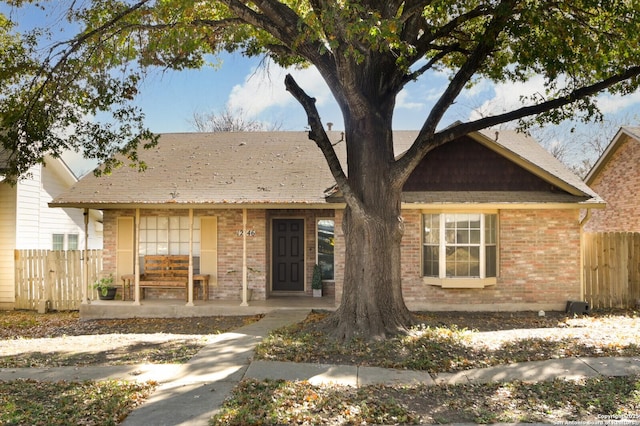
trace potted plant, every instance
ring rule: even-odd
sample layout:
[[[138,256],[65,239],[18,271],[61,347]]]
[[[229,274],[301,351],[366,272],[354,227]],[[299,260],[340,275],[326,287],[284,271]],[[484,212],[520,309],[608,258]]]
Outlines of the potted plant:
[[[107,277],[103,277],[97,281],[93,284],[93,288],[98,291],[100,300],[113,300],[116,294],[117,288],[113,286],[113,277],[111,274]]]
[[[322,297],[322,279],[321,272],[320,268],[318,264],[315,264],[313,270],[312,284],[313,294],[314,297]]]

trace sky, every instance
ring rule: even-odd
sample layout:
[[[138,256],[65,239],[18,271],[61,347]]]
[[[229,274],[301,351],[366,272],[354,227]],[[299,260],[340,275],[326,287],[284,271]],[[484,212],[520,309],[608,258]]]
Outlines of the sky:
[[[277,124],[281,130],[301,131],[306,129],[307,121],[303,109],[284,88],[284,76],[290,72],[301,87],[311,96],[315,98],[323,123],[334,122],[334,130],[344,130],[341,113],[328,88],[315,68],[299,69],[283,69],[272,63],[265,66],[261,58],[247,58],[237,54],[222,54],[220,67],[208,67],[200,70],[153,72],[140,86],[136,103],[145,112],[147,126],[155,133],[188,132],[195,130],[191,122],[194,114],[220,112],[226,108],[232,110],[242,110],[246,116],[267,123]],[[520,97],[543,91],[542,78],[533,78],[528,83],[514,84],[494,84],[483,79],[464,92],[440,125],[445,126],[457,120],[466,121],[480,116],[512,109],[520,105]],[[442,93],[448,82],[448,76],[442,73],[433,73],[416,82],[411,83],[398,95],[393,125],[395,130],[413,130],[421,127],[431,107]],[[640,92],[622,98],[603,95],[599,98],[599,105],[606,117],[617,123],[628,125],[640,125]],[[50,27],[55,28],[50,22],[51,18],[32,8],[19,11],[11,11],[13,18],[17,19],[23,29],[44,24]],[[577,136],[569,131],[553,132],[555,138],[560,140]],[[8,13],[5,5],[0,3],[0,13]]]

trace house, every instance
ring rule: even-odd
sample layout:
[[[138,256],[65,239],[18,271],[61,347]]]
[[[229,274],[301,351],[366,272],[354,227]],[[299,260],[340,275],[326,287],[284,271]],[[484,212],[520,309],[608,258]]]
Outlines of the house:
[[[85,228],[83,211],[74,208],[54,209],[49,208],[48,204],[53,198],[67,190],[77,182],[77,178],[61,159],[47,157],[45,164],[33,166],[26,177],[13,186],[5,182],[2,171],[6,166],[7,152],[0,151],[0,309],[12,309],[15,301],[15,282],[14,251],[26,249],[41,250],[71,250],[85,248]],[[102,248],[102,233],[101,212],[94,211],[89,214],[89,233],[88,248]]]
[[[140,315],[144,306],[154,299],[188,300],[185,306],[199,306],[213,300],[244,300],[245,289],[251,290],[254,301],[279,296],[310,295],[313,264],[321,264],[325,295],[340,304],[345,250],[341,226],[344,204],[332,188],[336,185],[320,152],[305,132],[162,134],[156,147],[140,154],[149,168],[142,173],[125,166],[104,177],[87,176],[51,202],[51,207],[101,209],[104,213],[104,268],[133,287],[131,315]],[[424,159],[406,183],[402,209],[406,227],[402,244],[403,294],[409,309],[450,310],[513,310],[564,309],[568,300],[581,300],[581,209],[603,208],[602,199],[532,139],[511,131],[476,132],[437,148]],[[188,255],[192,262],[192,273],[209,276],[208,288],[201,299],[192,279],[188,288],[149,288],[141,295],[139,274],[144,272],[145,259],[151,256]],[[394,137],[398,154],[408,148],[418,132],[395,132]],[[341,132],[328,132],[344,165],[345,141]]]
[[[640,127],[622,127],[613,138],[605,150],[585,178],[585,183],[604,198],[607,204],[605,209],[593,212],[591,218],[584,229],[589,232],[640,232],[640,194],[638,190],[640,186]]]

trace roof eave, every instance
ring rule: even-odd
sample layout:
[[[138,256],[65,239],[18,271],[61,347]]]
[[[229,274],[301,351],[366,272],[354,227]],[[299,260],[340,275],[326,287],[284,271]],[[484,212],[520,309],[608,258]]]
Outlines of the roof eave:
[[[310,201],[302,201],[286,203],[282,202],[250,202],[200,203],[196,202],[188,203],[179,203],[175,202],[165,203],[126,203],[122,202],[118,203],[86,202],[51,202],[47,205],[52,208],[73,208],[102,210],[125,209],[181,209],[185,210],[190,209],[209,209],[213,208],[218,209],[288,209],[292,208],[309,209],[332,209],[344,207],[344,203],[338,203]]]

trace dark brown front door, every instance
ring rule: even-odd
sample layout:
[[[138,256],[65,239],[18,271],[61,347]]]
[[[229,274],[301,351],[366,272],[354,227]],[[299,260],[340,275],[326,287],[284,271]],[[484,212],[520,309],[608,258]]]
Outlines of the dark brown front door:
[[[273,244],[272,267],[272,287],[273,291],[304,291],[304,219],[273,219]]]

